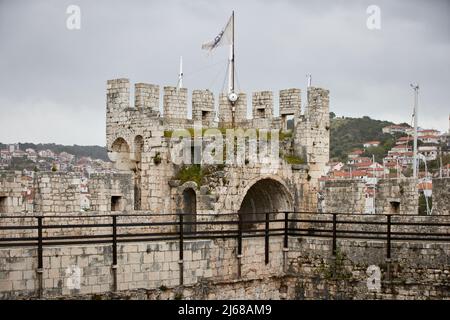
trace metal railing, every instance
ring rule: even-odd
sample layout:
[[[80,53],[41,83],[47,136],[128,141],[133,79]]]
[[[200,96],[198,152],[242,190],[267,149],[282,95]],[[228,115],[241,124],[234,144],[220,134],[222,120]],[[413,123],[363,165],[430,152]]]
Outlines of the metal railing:
[[[188,219],[192,214],[167,214],[163,215],[151,214],[86,215],[74,216],[61,215],[25,217],[37,221],[32,225],[16,225],[17,220],[23,220],[24,216],[0,216],[0,247],[12,247],[37,246],[38,268],[43,268],[43,248],[51,246],[94,244],[112,244],[113,265],[117,265],[117,247],[119,243],[157,241],[179,241],[179,259],[183,262],[184,254],[183,250],[185,240],[216,239],[237,239],[237,255],[242,256],[242,241],[246,238],[264,238],[265,254],[265,264],[269,263],[269,255],[270,237],[282,237],[285,250],[289,245],[289,237],[316,237],[332,239],[332,254],[336,255],[338,239],[380,240],[386,243],[386,258],[390,259],[392,242],[399,241],[450,242],[450,215],[427,217],[414,215],[376,215],[333,213],[287,212],[266,212],[252,215],[253,220],[239,219],[240,215],[235,213],[218,215],[196,214],[194,220]],[[104,222],[85,224],[72,222],[81,218],[110,219],[109,223]],[[121,218],[132,218],[148,219],[150,222],[120,222]],[[93,229],[100,230],[107,229],[107,233],[83,234],[83,230]],[[36,232],[35,236],[16,236],[25,230]],[[45,224],[46,220],[57,220],[62,218],[63,224]],[[129,228],[148,228],[143,232],[132,231],[125,232]],[[168,221],[150,221],[158,216]],[[417,217],[426,221],[415,221],[409,217]],[[58,230],[62,235],[52,235],[52,231]],[[193,226],[195,230],[185,231],[187,226]]]

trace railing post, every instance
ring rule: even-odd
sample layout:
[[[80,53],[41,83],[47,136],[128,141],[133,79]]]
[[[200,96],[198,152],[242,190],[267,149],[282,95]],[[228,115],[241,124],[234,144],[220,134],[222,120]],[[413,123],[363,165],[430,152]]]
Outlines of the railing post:
[[[269,212],[266,212],[265,217],[265,264],[268,264],[269,262]]]
[[[38,280],[38,297],[42,299],[43,293],[43,245],[42,224],[43,220],[42,222],[43,217],[38,215],[37,219],[38,225],[38,250],[37,248],[38,262],[37,274]]]
[[[337,225],[337,214],[335,213],[333,213],[333,218],[332,235],[332,254],[334,258],[336,256],[337,248],[337,231],[336,233]]]
[[[284,212],[284,248],[288,249],[288,214],[289,214],[288,212]]]
[[[184,256],[183,248],[184,244],[184,230],[183,217],[183,213],[180,213],[179,216],[179,262],[178,260],[179,266],[179,273],[180,271],[179,278],[179,284],[183,286],[184,280],[183,278],[184,268],[183,262]]]
[[[238,240],[238,250],[237,254],[238,264],[238,278],[241,278],[241,273],[242,253],[242,249],[243,225],[242,218],[241,214],[238,214]]]
[[[287,257],[289,249],[288,246],[288,224],[289,212],[284,212],[284,236],[283,255],[283,272],[286,273],[287,271]]]
[[[337,276],[336,275],[336,271],[337,266],[336,265],[337,245],[337,214],[333,212],[332,234],[332,269],[333,277]]]
[[[112,249],[113,261],[112,265],[113,279],[113,290],[114,292],[118,290],[117,275],[117,216],[113,214],[112,218],[113,222],[112,231]]]
[[[387,214],[387,238],[386,259],[387,279],[389,282],[391,279],[391,215],[389,214]]]

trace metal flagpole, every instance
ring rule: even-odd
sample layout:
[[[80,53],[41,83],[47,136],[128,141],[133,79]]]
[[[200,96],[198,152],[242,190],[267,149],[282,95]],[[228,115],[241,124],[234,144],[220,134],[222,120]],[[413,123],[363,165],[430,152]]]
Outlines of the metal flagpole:
[[[232,37],[230,49],[230,56],[229,61],[230,59],[229,76],[229,87],[228,98],[231,103],[232,119],[232,126],[234,129],[235,125],[235,102],[237,101],[238,97],[236,93],[234,92],[235,88],[234,86],[235,76],[234,77],[235,70],[234,59],[235,61],[234,44],[234,11],[233,9],[231,19]]]
[[[418,115],[418,94],[419,86],[416,84],[411,84],[412,89],[413,87],[414,93],[414,141],[413,162],[413,177],[417,179],[418,173],[417,175],[418,166],[417,147],[417,143]]]
[[[229,93],[233,93],[234,91],[234,71],[235,73],[234,66],[235,53],[234,50],[234,11],[232,11],[231,23],[232,33],[232,39],[230,49],[230,60],[229,79]]]

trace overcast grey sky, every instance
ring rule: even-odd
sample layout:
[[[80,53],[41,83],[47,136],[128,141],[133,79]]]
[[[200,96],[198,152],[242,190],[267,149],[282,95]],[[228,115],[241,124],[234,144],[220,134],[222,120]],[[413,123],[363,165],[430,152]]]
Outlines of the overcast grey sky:
[[[0,142],[51,142],[67,144],[105,144],[105,99],[107,79],[126,77],[132,82],[146,82],[162,85],[176,85],[179,55],[183,55],[185,76],[184,85],[190,89],[209,88],[217,94],[222,88],[226,69],[227,47],[221,47],[210,57],[200,49],[202,43],[214,38],[224,25],[234,8],[236,17],[236,59],[238,82],[242,92],[300,87],[304,93],[307,72],[312,74],[313,85],[330,89],[330,109],[338,115],[363,116],[398,122],[411,122],[413,95],[409,84],[414,81],[421,85],[420,98],[419,125],[448,131],[450,104],[450,1],[379,1],[255,1],[230,0],[150,1],[51,1],[0,0]],[[81,8],[81,30],[66,29],[66,8],[73,3]],[[381,30],[369,30],[366,25],[368,6],[374,4],[381,8]]]

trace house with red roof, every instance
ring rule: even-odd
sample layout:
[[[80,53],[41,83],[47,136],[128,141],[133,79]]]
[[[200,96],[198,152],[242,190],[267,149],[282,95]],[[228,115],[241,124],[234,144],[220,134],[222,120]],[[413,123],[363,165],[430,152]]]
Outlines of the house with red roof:
[[[423,136],[418,136],[418,140],[423,142],[424,143],[435,144],[439,144],[440,138],[440,136],[432,135],[421,135]]]
[[[364,153],[364,151],[360,149],[357,149],[348,154],[348,158],[350,159],[354,159],[358,157]]]
[[[411,151],[411,147],[406,144],[399,144],[393,147],[392,147],[390,151],[388,151],[388,154],[393,153],[404,152]]]
[[[429,135],[438,137],[440,134],[441,133],[437,130],[433,129],[421,129],[419,130],[418,131],[418,137],[426,136],[430,136]]]
[[[382,132],[387,134],[402,133],[407,133],[411,132],[412,128],[410,126],[406,125],[392,125],[382,128]]]
[[[363,144],[364,148],[376,147],[380,145],[380,141],[369,141],[367,142],[366,142]]]
[[[396,145],[402,145],[407,144],[412,141],[413,141],[413,137],[409,136],[403,136],[405,137],[401,137],[396,140]]]

